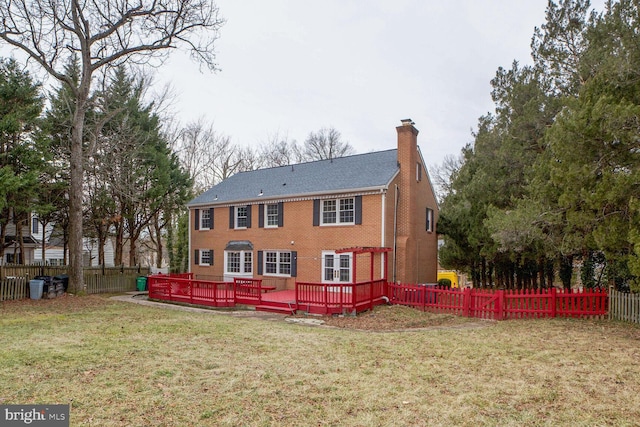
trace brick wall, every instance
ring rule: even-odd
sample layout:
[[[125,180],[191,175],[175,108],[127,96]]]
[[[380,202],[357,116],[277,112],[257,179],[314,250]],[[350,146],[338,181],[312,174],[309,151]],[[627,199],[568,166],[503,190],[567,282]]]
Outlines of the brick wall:
[[[257,251],[273,250],[297,252],[297,277],[282,279],[288,289],[293,289],[296,280],[318,282],[322,281],[322,252],[352,247],[366,246],[394,248],[394,220],[396,189],[399,188],[397,213],[396,256],[389,252],[388,279],[406,283],[434,283],[437,279],[437,237],[435,231],[438,209],[425,164],[417,145],[418,131],[411,123],[404,123],[397,128],[400,172],[389,186],[387,193],[362,194],[362,225],[350,225],[313,226],[313,199],[289,201],[283,200],[283,228],[258,228],[258,203],[275,203],[279,200],[260,200],[251,205],[252,228],[238,229],[229,229],[229,206],[217,206],[214,210],[214,230],[194,230],[195,210],[191,209],[191,269],[197,278],[220,279],[224,274],[224,249],[229,241],[250,241],[253,245],[253,277],[259,277]],[[213,266],[201,266],[193,264],[194,249],[214,249]],[[357,281],[368,280],[370,275],[370,254],[357,256]],[[375,278],[382,277],[381,254],[375,254],[374,270]],[[433,210],[433,233],[426,230],[427,207]],[[342,194],[335,197],[352,197],[356,194]]]

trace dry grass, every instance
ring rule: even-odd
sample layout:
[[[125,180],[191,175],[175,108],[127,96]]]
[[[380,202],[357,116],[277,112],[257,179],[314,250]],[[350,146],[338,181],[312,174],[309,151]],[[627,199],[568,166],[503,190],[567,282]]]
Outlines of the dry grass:
[[[417,312],[387,311],[394,316],[411,318],[422,330],[378,333],[348,329],[310,327],[278,321],[166,310],[110,301],[100,296],[53,299],[0,304],[0,327],[3,344],[0,348],[0,403],[72,403],[72,425],[118,426],[285,425],[289,426],[484,425],[573,425],[637,425],[640,418],[640,328],[626,324],[576,320],[507,321],[480,328],[461,328],[458,320],[452,319],[454,328],[446,328],[450,321]],[[373,316],[385,317],[382,310]]]

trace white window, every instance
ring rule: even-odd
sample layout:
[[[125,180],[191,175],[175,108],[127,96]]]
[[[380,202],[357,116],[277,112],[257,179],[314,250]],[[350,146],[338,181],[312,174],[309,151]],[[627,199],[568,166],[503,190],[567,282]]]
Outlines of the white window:
[[[194,264],[202,266],[208,266],[213,265],[213,250],[207,249],[196,249],[194,255]]]
[[[278,204],[269,204],[267,205],[266,206],[266,227],[278,227]]]
[[[200,253],[200,265],[209,266],[213,264],[212,255],[213,250],[201,250]]]
[[[39,232],[39,224],[38,217],[35,217],[35,215],[32,219],[32,234],[38,234]]]
[[[291,271],[292,255],[290,251],[264,251],[264,269],[265,275],[276,275],[291,276]]]
[[[200,229],[202,230],[206,230],[211,229],[212,221],[211,215],[211,211],[208,209],[202,209],[200,213]]]
[[[354,198],[343,198],[345,199],[325,200],[322,201],[321,218],[323,225],[332,224],[355,224],[355,205]]]
[[[239,206],[235,207],[235,228],[247,228],[248,220],[247,206]]]
[[[426,231],[431,232],[435,231],[434,230],[434,212],[431,208],[426,208]]]
[[[252,252],[248,251],[225,251],[225,274],[236,274],[241,275],[252,274]]]

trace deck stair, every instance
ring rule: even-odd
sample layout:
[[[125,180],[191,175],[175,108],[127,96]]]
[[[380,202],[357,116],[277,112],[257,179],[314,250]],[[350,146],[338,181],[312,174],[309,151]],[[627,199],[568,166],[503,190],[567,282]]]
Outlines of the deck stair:
[[[260,311],[276,313],[291,315],[295,314],[297,309],[297,305],[295,302],[275,301],[264,301],[263,299],[262,304],[256,306],[255,309],[256,311]]]

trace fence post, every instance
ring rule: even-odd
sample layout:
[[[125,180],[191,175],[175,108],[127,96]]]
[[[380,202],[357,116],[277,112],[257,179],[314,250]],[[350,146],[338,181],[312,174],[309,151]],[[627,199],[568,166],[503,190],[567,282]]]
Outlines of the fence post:
[[[557,311],[556,305],[557,291],[555,287],[551,288],[550,306],[551,312],[550,317],[555,318],[556,316],[556,309]]]
[[[463,294],[463,315],[466,317],[471,317],[470,308],[471,310],[471,288],[466,288],[464,289]]]
[[[497,291],[498,297],[496,301],[496,307],[497,319],[495,320],[504,320],[504,312],[503,308],[504,304],[504,290],[501,289]]]

